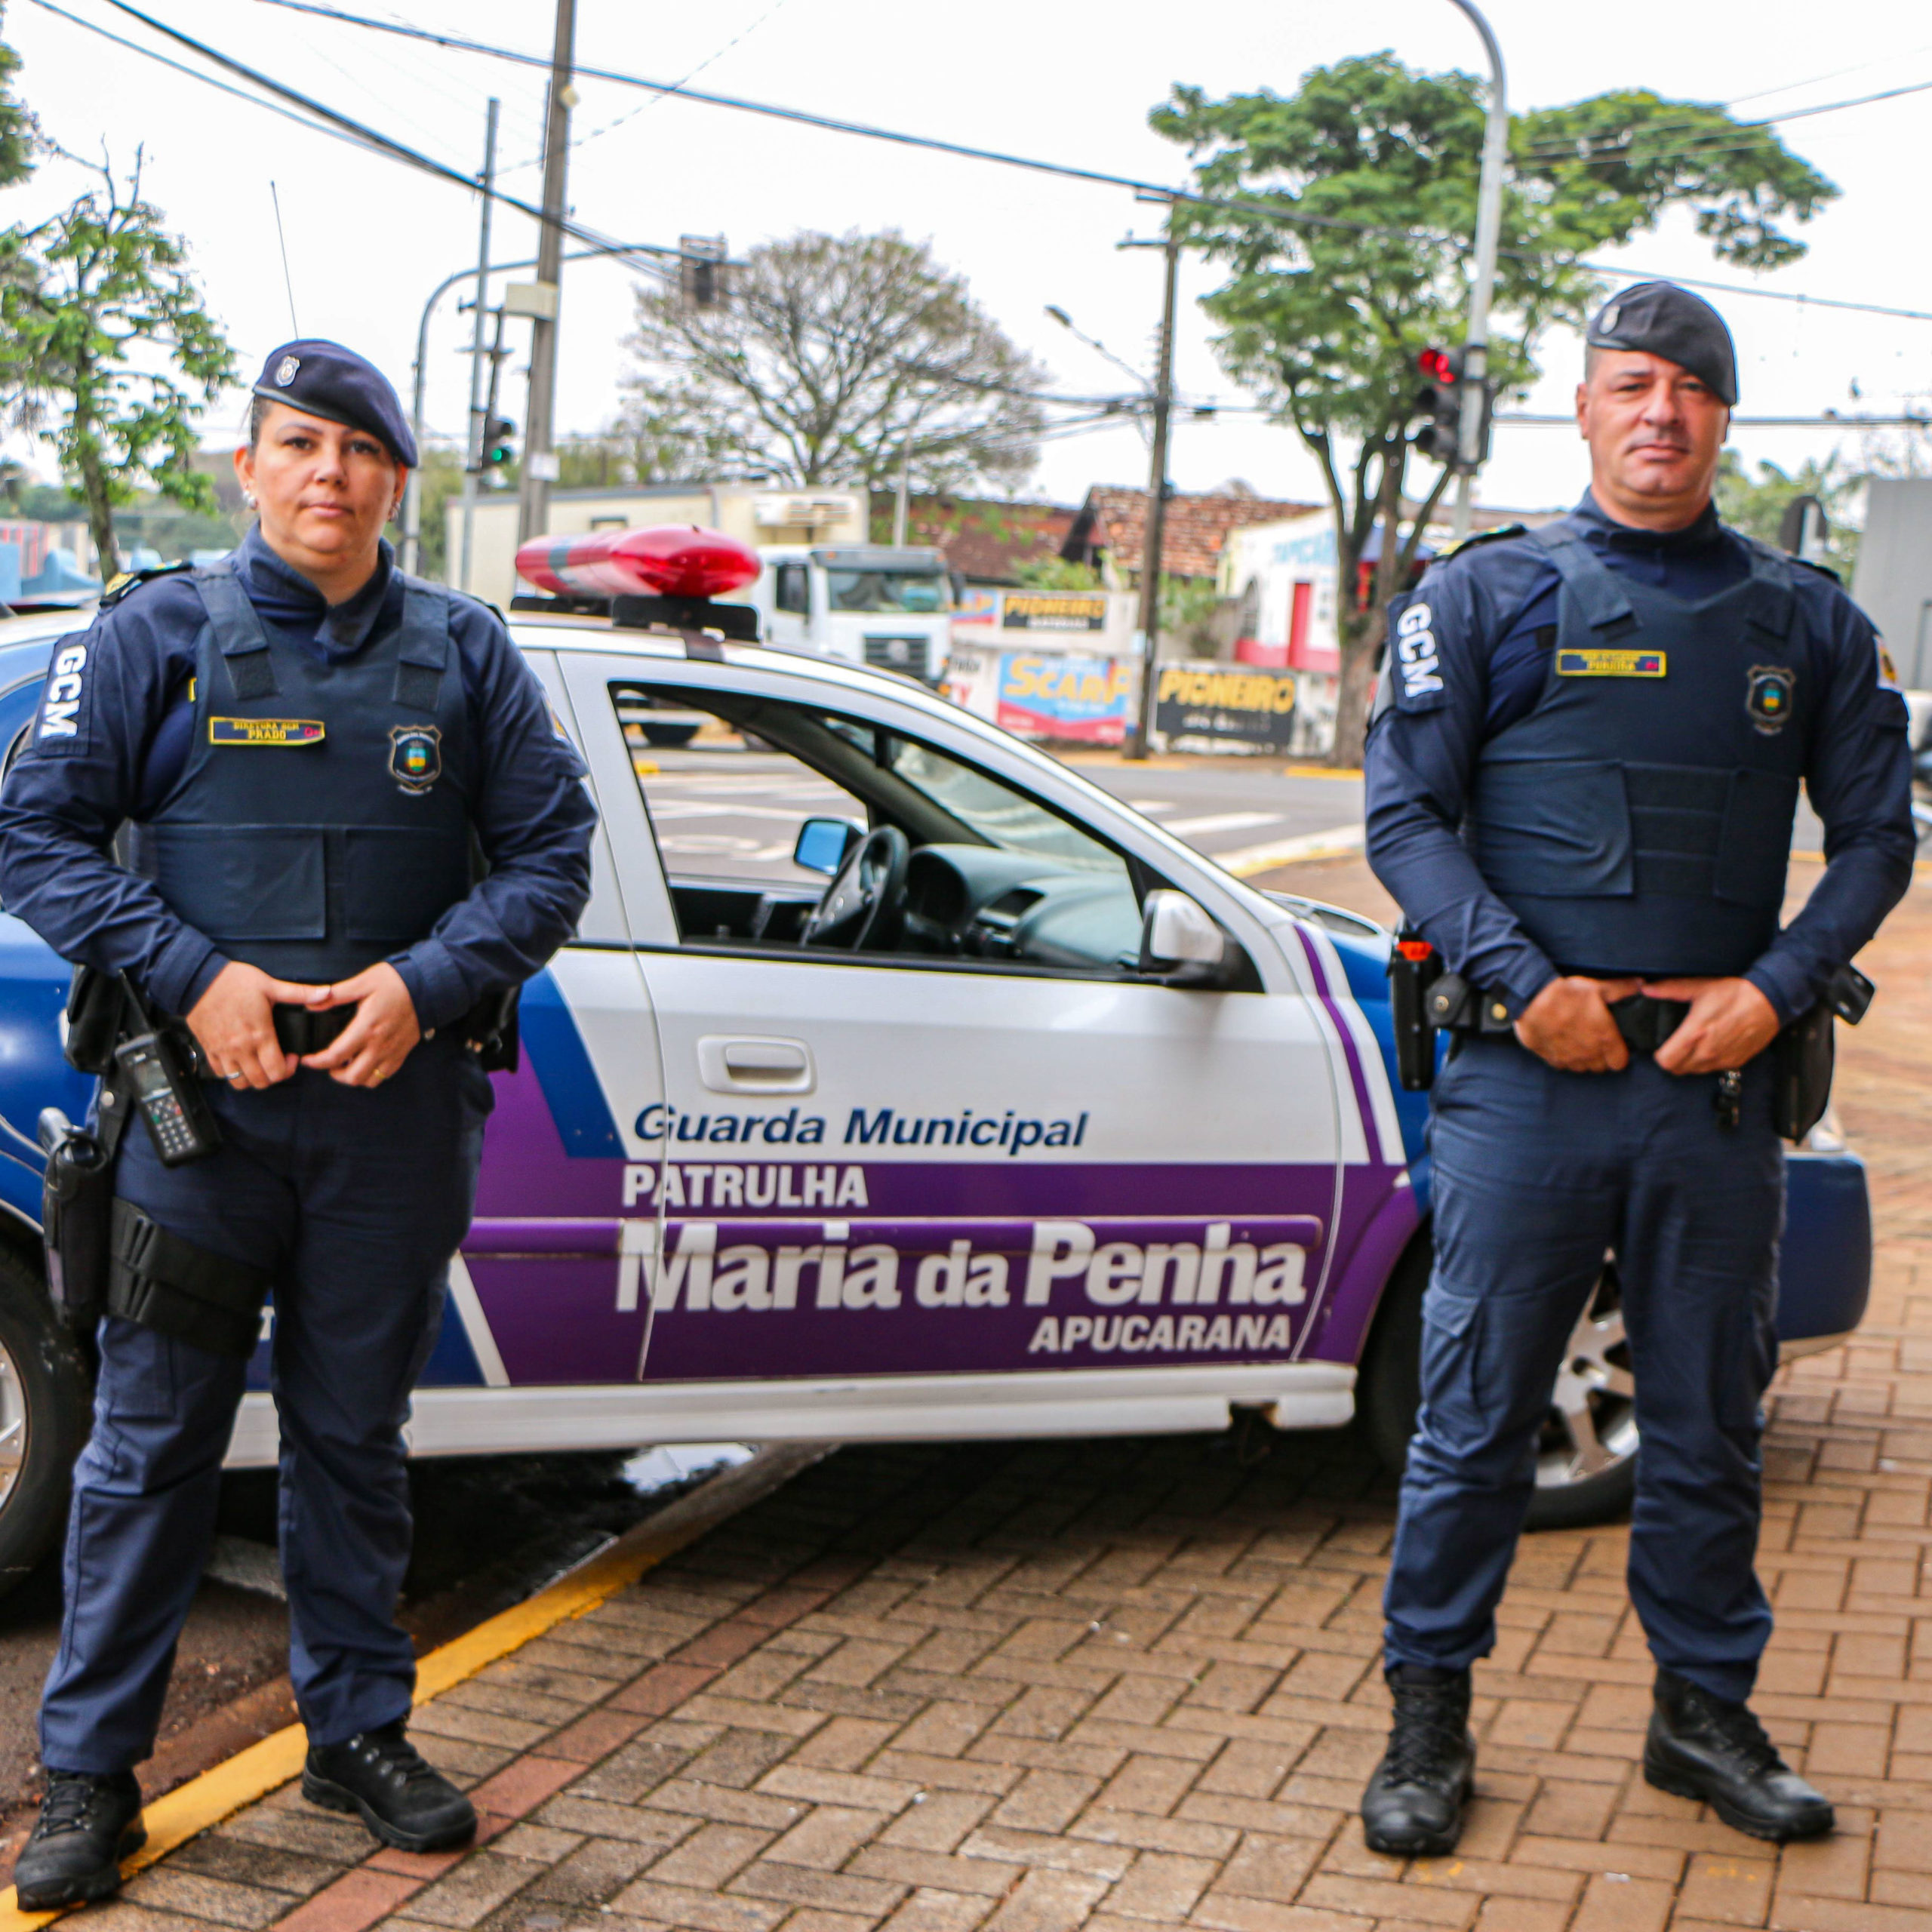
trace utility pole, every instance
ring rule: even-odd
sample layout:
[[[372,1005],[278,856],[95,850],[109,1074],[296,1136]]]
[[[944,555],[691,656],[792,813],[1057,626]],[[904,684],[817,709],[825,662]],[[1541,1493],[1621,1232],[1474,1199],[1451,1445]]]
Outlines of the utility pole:
[[[1458,458],[1460,466],[1452,528],[1459,543],[1469,536],[1472,524],[1474,468],[1479,457],[1482,414],[1486,398],[1489,316],[1498,251],[1504,169],[1506,162],[1508,115],[1504,64],[1496,36],[1473,0],[1451,0],[1476,26],[1491,66],[1491,83],[1479,189],[1474,278],[1463,360]]]
[[[557,0],[544,147],[543,219],[539,239],[537,281],[555,290],[559,281],[563,251],[570,110],[576,99],[573,84],[575,0]],[[547,526],[549,486],[558,472],[553,437],[558,321],[555,316],[536,318],[533,328],[518,528],[519,542],[541,534]]]
[[[496,148],[500,109],[499,100],[491,97],[488,105],[476,290],[472,300],[473,325],[467,433],[462,495],[460,546],[456,586],[467,593],[471,581],[475,514],[485,428],[481,417],[485,347],[485,319],[487,309]],[[493,360],[490,377],[494,388],[495,369]]]
[[[909,475],[911,459],[919,422],[916,415],[902,439],[901,458],[896,488],[891,543],[895,548],[904,547],[907,540],[909,505]]]
[[[1149,489],[1143,537],[1139,617],[1143,649],[1137,721],[1124,748],[1126,758],[1138,760],[1147,757],[1154,724],[1159,626],[1159,594],[1168,479],[1168,453],[1172,399],[1180,239],[1170,204],[1164,245],[1164,288],[1153,409]]]

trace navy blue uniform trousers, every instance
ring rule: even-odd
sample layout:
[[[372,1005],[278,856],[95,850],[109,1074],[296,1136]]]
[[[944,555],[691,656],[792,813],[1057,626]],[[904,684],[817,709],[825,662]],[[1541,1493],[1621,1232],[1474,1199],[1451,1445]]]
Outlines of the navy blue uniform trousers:
[[[272,1384],[281,1429],[279,1542],[291,1620],[291,1675],[299,1710],[313,1743],[332,1743],[406,1715],[415,1683],[412,1645],[393,1617],[412,1539],[403,1438],[411,1391],[438,1332],[451,1258],[468,1226],[491,1092],[488,1078],[454,1038],[423,1042],[382,1088],[353,1090],[311,1070],[260,1092],[209,1087],[224,1143],[214,1155],[171,1171],[161,1165],[143,1126],[132,1124],[122,1142],[117,1192],[183,1238],[275,1272]],[[40,1712],[42,1761],[57,1768],[106,1774],[131,1767],[152,1750],[174,1649],[214,1534],[220,1469],[245,1381],[246,1364],[109,1316],[99,1331],[102,1361],[91,1437],[77,1464],[65,1555],[63,1627]]]
[[[1435,1266],[1423,1305],[1421,1410],[1407,1463],[1385,1605],[1386,1661],[1463,1668],[1494,1647],[1494,1615],[1534,1485],[1537,1442],[1570,1334],[1614,1253],[1634,1373],[1639,1447],[1628,1568],[1629,1591],[1657,1663],[1731,1700],[1749,1696],[1772,1617],[1753,1570],[1761,1512],[1761,1399],[1775,1365],[1776,1265],[1783,1214],[1783,1152],[1772,1124],[1770,1082],[1764,1056],[1746,1069],[1740,1124],[1727,1128],[1715,1112],[1714,1076],[1672,1077],[1642,1057],[1617,1074],[1572,1075],[1555,1070],[1506,1037],[1463,1041],[1435,1085],[1431,1121]]]

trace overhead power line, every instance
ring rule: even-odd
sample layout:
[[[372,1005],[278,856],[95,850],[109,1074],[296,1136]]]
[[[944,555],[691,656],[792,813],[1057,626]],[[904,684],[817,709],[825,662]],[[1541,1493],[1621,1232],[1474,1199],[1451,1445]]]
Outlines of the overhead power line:
[[[364,152],[382,155],[389,152],[386,146],[353,134],[230,85],[74,14],[49,0],[32,0],[42,9],[134,54],[309,130],[343,141]]]
[[[124,0],[106,0],[106,4],[230,72],[346,131],[362,145],[472,192],[486,192],[478,179],[393,138],[146,14]],[[623,243],[568,216],[554,217],[564,233],[657,275],[663,272],[656,257],[678,256],[678,250]],[[551,219],[541,208],[497,189],[491,189],[491,198],[541,223]],[[34,3],[85,26],[90,24],[54,5],[51,0],[34,0]],[[179,69],[216,85],[211,78],[185,66]]]
[[[1537,159],[1556,159],[1571,156],[1587,160],[1631,152],[1643,136],[1660,134],[1675,138],[1644,152],[1653,158],[1694,157],[1755,146],[1733,138],[1741,132],[1766,131],[1788,121],[1871,105],[1932,90],[1932,79],[1903,85],[1850,99],[1799,108],[1752,120],[1730,121],[1719,127],[1705,127],[1691,121],[1664,119],[1619,131],[1615,138],[1598,143],[1586,137],[1589,151],[1582,152],[1583,143],[1549,136],[1525,147],[1524,155]]]
[[[734,96],[718,94],[609,68],[580,65],[577,75],[846,134],[1131,191],[1160,199],[1225,210],[1287,224],[1365,234],[1415,235],[1414,229],[1316,215],[1254,197],[1218,197],[1160,183],[941,139]],[[537,68],[549,68],[548,57],[445,32],[374,18],[310,0],[261,0],[266,5],[403,38]],[[1931,322],[1931,312],[1676,275],[1667,278],[1682,285],[1730,294]],[[1627,278],[1653,278],[1660,272],[1576,258],[1572,265],[1586,272]],[[145,19],[124,0],[108,0],[108,3]],[[1505,248],[1500,252],[1523,260],[1523,251]]]

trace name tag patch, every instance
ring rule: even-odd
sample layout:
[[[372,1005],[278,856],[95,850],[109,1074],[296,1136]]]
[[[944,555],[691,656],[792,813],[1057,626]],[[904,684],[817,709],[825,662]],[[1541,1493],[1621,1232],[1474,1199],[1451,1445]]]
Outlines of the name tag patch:
[[[219,746],[262,745],[278,746],[303,746],[322,741],[326,736],[324,721],[303,719],[247,718],[211,716],[209,721],[210,743]]]
[[[1586,648],[1559,649],[1556,654],[1555,671],[1560,676],[1638,678],[1662,678],[1666,675],[1666,655],[1662,652],[1626,649]]]

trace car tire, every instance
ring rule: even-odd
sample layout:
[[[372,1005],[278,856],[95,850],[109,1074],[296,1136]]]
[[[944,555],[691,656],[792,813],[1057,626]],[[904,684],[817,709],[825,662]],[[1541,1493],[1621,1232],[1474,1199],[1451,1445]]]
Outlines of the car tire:
[[[65,1522],[72,1465],[86,1442],[91,1426],[91,1377],[81,1347],[60,1322],[39,1277],[16,1252],[0,1244],[0,1595],[20,1584],[53,1546]]]
[[[1539,1445],[1539,1474],[1525,1522],[1530,1530],[1577,1527],[1612,1520],[1628,1511],[1634,1493],[1638,1449],[1619,1297],[1614,1270],[1607,1268],[1579,1324],[1553,1392],[1551,1416]],[[1359,1370],[1357,1411],[1359,1425],[1373,1452],[1392,1475],[1402,1473],[1419,1405],[1423,1298],[1430,1275],[1431,1251],[1426,1238],[1411,1245],[1386,1287]]]

